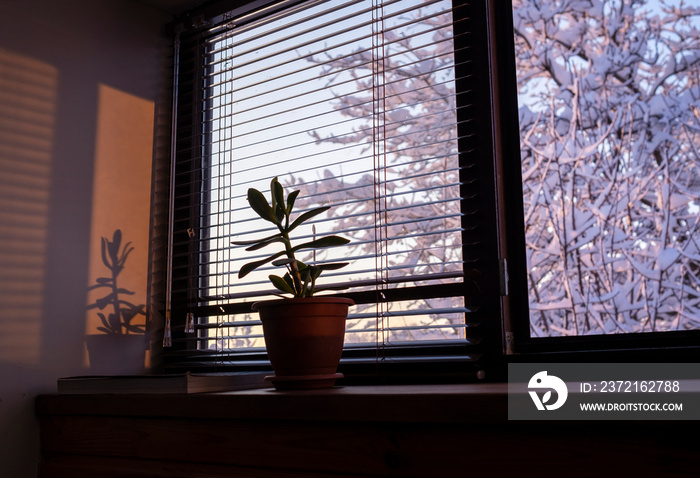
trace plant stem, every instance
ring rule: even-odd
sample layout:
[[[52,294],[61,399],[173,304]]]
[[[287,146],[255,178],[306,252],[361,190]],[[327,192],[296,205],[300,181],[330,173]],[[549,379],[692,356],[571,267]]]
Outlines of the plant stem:
[[[282,237],[287,257],[291,260],[290,267],[290,274],[292,278],[294,285],[295,292],[295,296],[299,297],[303,297],[303,284],[301,279],[301,275],[295,258],[294,251],[292,250],[291,241],[289,237],[288,232],[284,229],[280,228],[283,237]]]

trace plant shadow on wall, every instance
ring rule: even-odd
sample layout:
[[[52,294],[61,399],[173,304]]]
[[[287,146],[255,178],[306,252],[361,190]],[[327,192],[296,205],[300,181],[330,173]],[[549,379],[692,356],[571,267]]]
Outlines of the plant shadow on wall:
[[[124,299],[124,296],[134,296],[135,292],[119,286],[119,275],[123,272],[127,259],[134,248],[129,241],[122,246],[122,232],[118,228],[114,233],[111,240],[106,237],[101,237],[101,255],[103,263],[109,271],[109,276],[97,278],[96,283],[88,288],[88,292],[99,290],[106,293],[87,306],[87,310],[97,309],[101,325],[96,328],[101,334],[86,335],[91,370],[98,373],[139,373],[145,370],[145,353],[148,348],[146,307],[143,303],[138,305]]]

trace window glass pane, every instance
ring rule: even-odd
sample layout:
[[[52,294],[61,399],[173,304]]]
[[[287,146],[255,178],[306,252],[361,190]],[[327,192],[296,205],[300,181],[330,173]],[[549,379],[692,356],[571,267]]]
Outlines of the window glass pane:
[[[202,212],[199,297],[205,305],[260,300],[273,291],[267,275],[284,273],[264,267],[241,280],[236,276],[242,264],[273,254],[274,245],[255,254],[231,245],[231,240],[250,240],[275,233],[247,207],[247,188],[254,187],[269,197],[269,181],[276,175],[287,191],[301,189],[295,208],[300,212],[321,205],[334,205],[330,211],[296,232],[301,241],[333,232],[351,239],[350,245],[301,255],[302,262],[351,261],[350,267],[322,274],[321,285],[342,285],[353,291],[375,291],[377,302],[359,304],[351,310],[345,344],[390,344],[465,341],[465,309],[463,294],[417,294],[413,300],[383,300],[384,290],[463,282],[461,210],[451,6],[449,1],[401,0],[376,7],[377,1],[313,2],[249,26],[235,27],[211,40],[208,46],[206,88],[204,186]],[[240,351],[263,347],[262,329],[255,313],[204,318],[212,326],[200,328],[201,347]]]
[[[532,336],[586,335],[696,329],[700,328],[700,252],[698,230],[700,223],[700,55],[700,7],[693,2],[649,0],[588,0],[568,1],[514,0],[514,19],[531,331]]]

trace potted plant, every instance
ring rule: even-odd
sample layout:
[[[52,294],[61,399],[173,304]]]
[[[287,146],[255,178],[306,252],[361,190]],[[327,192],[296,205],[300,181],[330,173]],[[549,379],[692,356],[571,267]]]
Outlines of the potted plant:
[[[261,192],[253,188],[248,190],[247,198],[250,206],[258,216],[276,226],[278,232],[265,238],[249,241],[233,241],[234,245],[248,246],[245,251],[255,251],[273,244],[281,245],[281,250],[265,258],[245,264],[239,271],[239,279],[265,264],[287,268],[284,276],[270,275],[269,279],[275,288],[291,297],[256,302],[251,307],[259,313],[267,350],[275,375],[270,378],[276,389],[294,389],[327,388],[334,386],[337,379],[343,377],[337,371],[344,343],[345,324],[349,307],[355,303],[347,298],[314,295],[319,291],[317,280],[323,271],[342,268],[349,263],[306,264],[296,258],[296,253],[302,250],[314,250],[347,244],[350,240],[334,235],[328,236],[294,245],[289,234],[310,219],[328,210],[330,206],[318,207],[305,212],[292,220],[292,213],[299,191],[293,191],[285,198],[283,187],[276,177],[271,181],[271,202],[267,200]]]
[[[127,259],[133,248],[129,241],[122,246],[122,231],[118,228],[111,238],[101,237],[101,254],[103,262],[110,272],[108,277],[100,277],[88,290],[105,290],[105,295],[95,300],[87,309],[100,309],[97,313],[101,324],[96,328],[101,334],[89,334],[86,338],[91,370],[101,374],[139,373],[144,372],[145,354],[149,347],[146,333],[145,316],[146,318],[145,305],[137,305],[123,298],[126,295],[133,295],[135,293],[117,284],[119,275],[123,270]],[[143,320],[136,319],[143,316]]]

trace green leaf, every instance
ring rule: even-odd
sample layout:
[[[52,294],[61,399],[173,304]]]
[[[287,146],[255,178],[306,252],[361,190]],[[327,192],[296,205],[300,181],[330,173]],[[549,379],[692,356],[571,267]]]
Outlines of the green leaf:
[[[294,282],[290,274],[287,271],[284,276],[284,280],[289,286],[291,290],[294,290]]]
[[[287,232],[291,231],[307,220],[320,214],[331,208],[328,206],[323,206],[325,207],[320,207],[306,212],[299,216],[292,224],[289,228]]]
[[[272,262],[272,265],[279,267],[280,266],[284,266],[293,262],[294,260],[295,259],[286,258],[282,259],[276,260]]]
[[[276,218],[277,224],[281,224],[283,222],[286,213],[284,199],[284,191],[282,186],[278,180],[276,176],[271,182],[270,189],[271,187],[272,208]]]
[[[348,263],[350,262],[344,262],[342,263],[331,263],[318,265],[318,266],[322,271],[329,270],[336,270],[344,267],[350,264]]]
[[[311,280],[315,281],[320,275],[322,271],[323,270],[321,266],[317,265],[313,265],[308,268],[309,272],[309,276]]]
[[[284,205],[284,190],[277,177],[272,179],[270,186],[272,199],[272,206],[275,207],[279,205]]]
[[[253,245],[262,244],[261,246],[256,248],[257,249],[271,243],[275,242],[283,237],[278,233],[271,236],[265,238],[253,240],[237,241],[231,241],[231,244],[239,246],[249,246]],[[246,249],[249,250],[255,250],[253,249]]]
[[[277,242],[282,242],[282,235],[277,235],[262,240],[255,244],[245,249],[247,251],[253,251],[258,250],[270,244]]]
[[[277,253],[262,260],[251,262],[243,265],[239,271],[238,277],[243,278],[251,272],[259,267],[268,263],[283,255],[285,251],[282,251]]]
[[[292,287],[281,277],[274,275],[269,275],[269,279],[273,285],[275,287],[282,292],[287,293],[294,295],[295,293]]]
[[[277,204],[276,208],[275,209],[275,213],[277,224],[283,224],[284,220],[286,216],[286,212],[284,208],[281,204]]]
[[[329,236],[322,238],[298,245],[292,248],[293,252],[304,249],[312,249],[332,247],[344,245],[350,242],[350,240],[339,236]]]
[[[267,239],[251,246],[250,247],[246,247],[245,251],[256,251],[268,245],[273,244],[276,242],[282,242],[282,237],[276,237],[268,239]]]
[[[275,214],[263,194],[259,191],[251,187],[248,191],[248,201],[252,209],[262,218],[275,224],[278,224]]]
[[[294,206],[296,199],[300,192],[300,190],[295,190],[288,195],[287,200],[287,215],[290,215]]]

